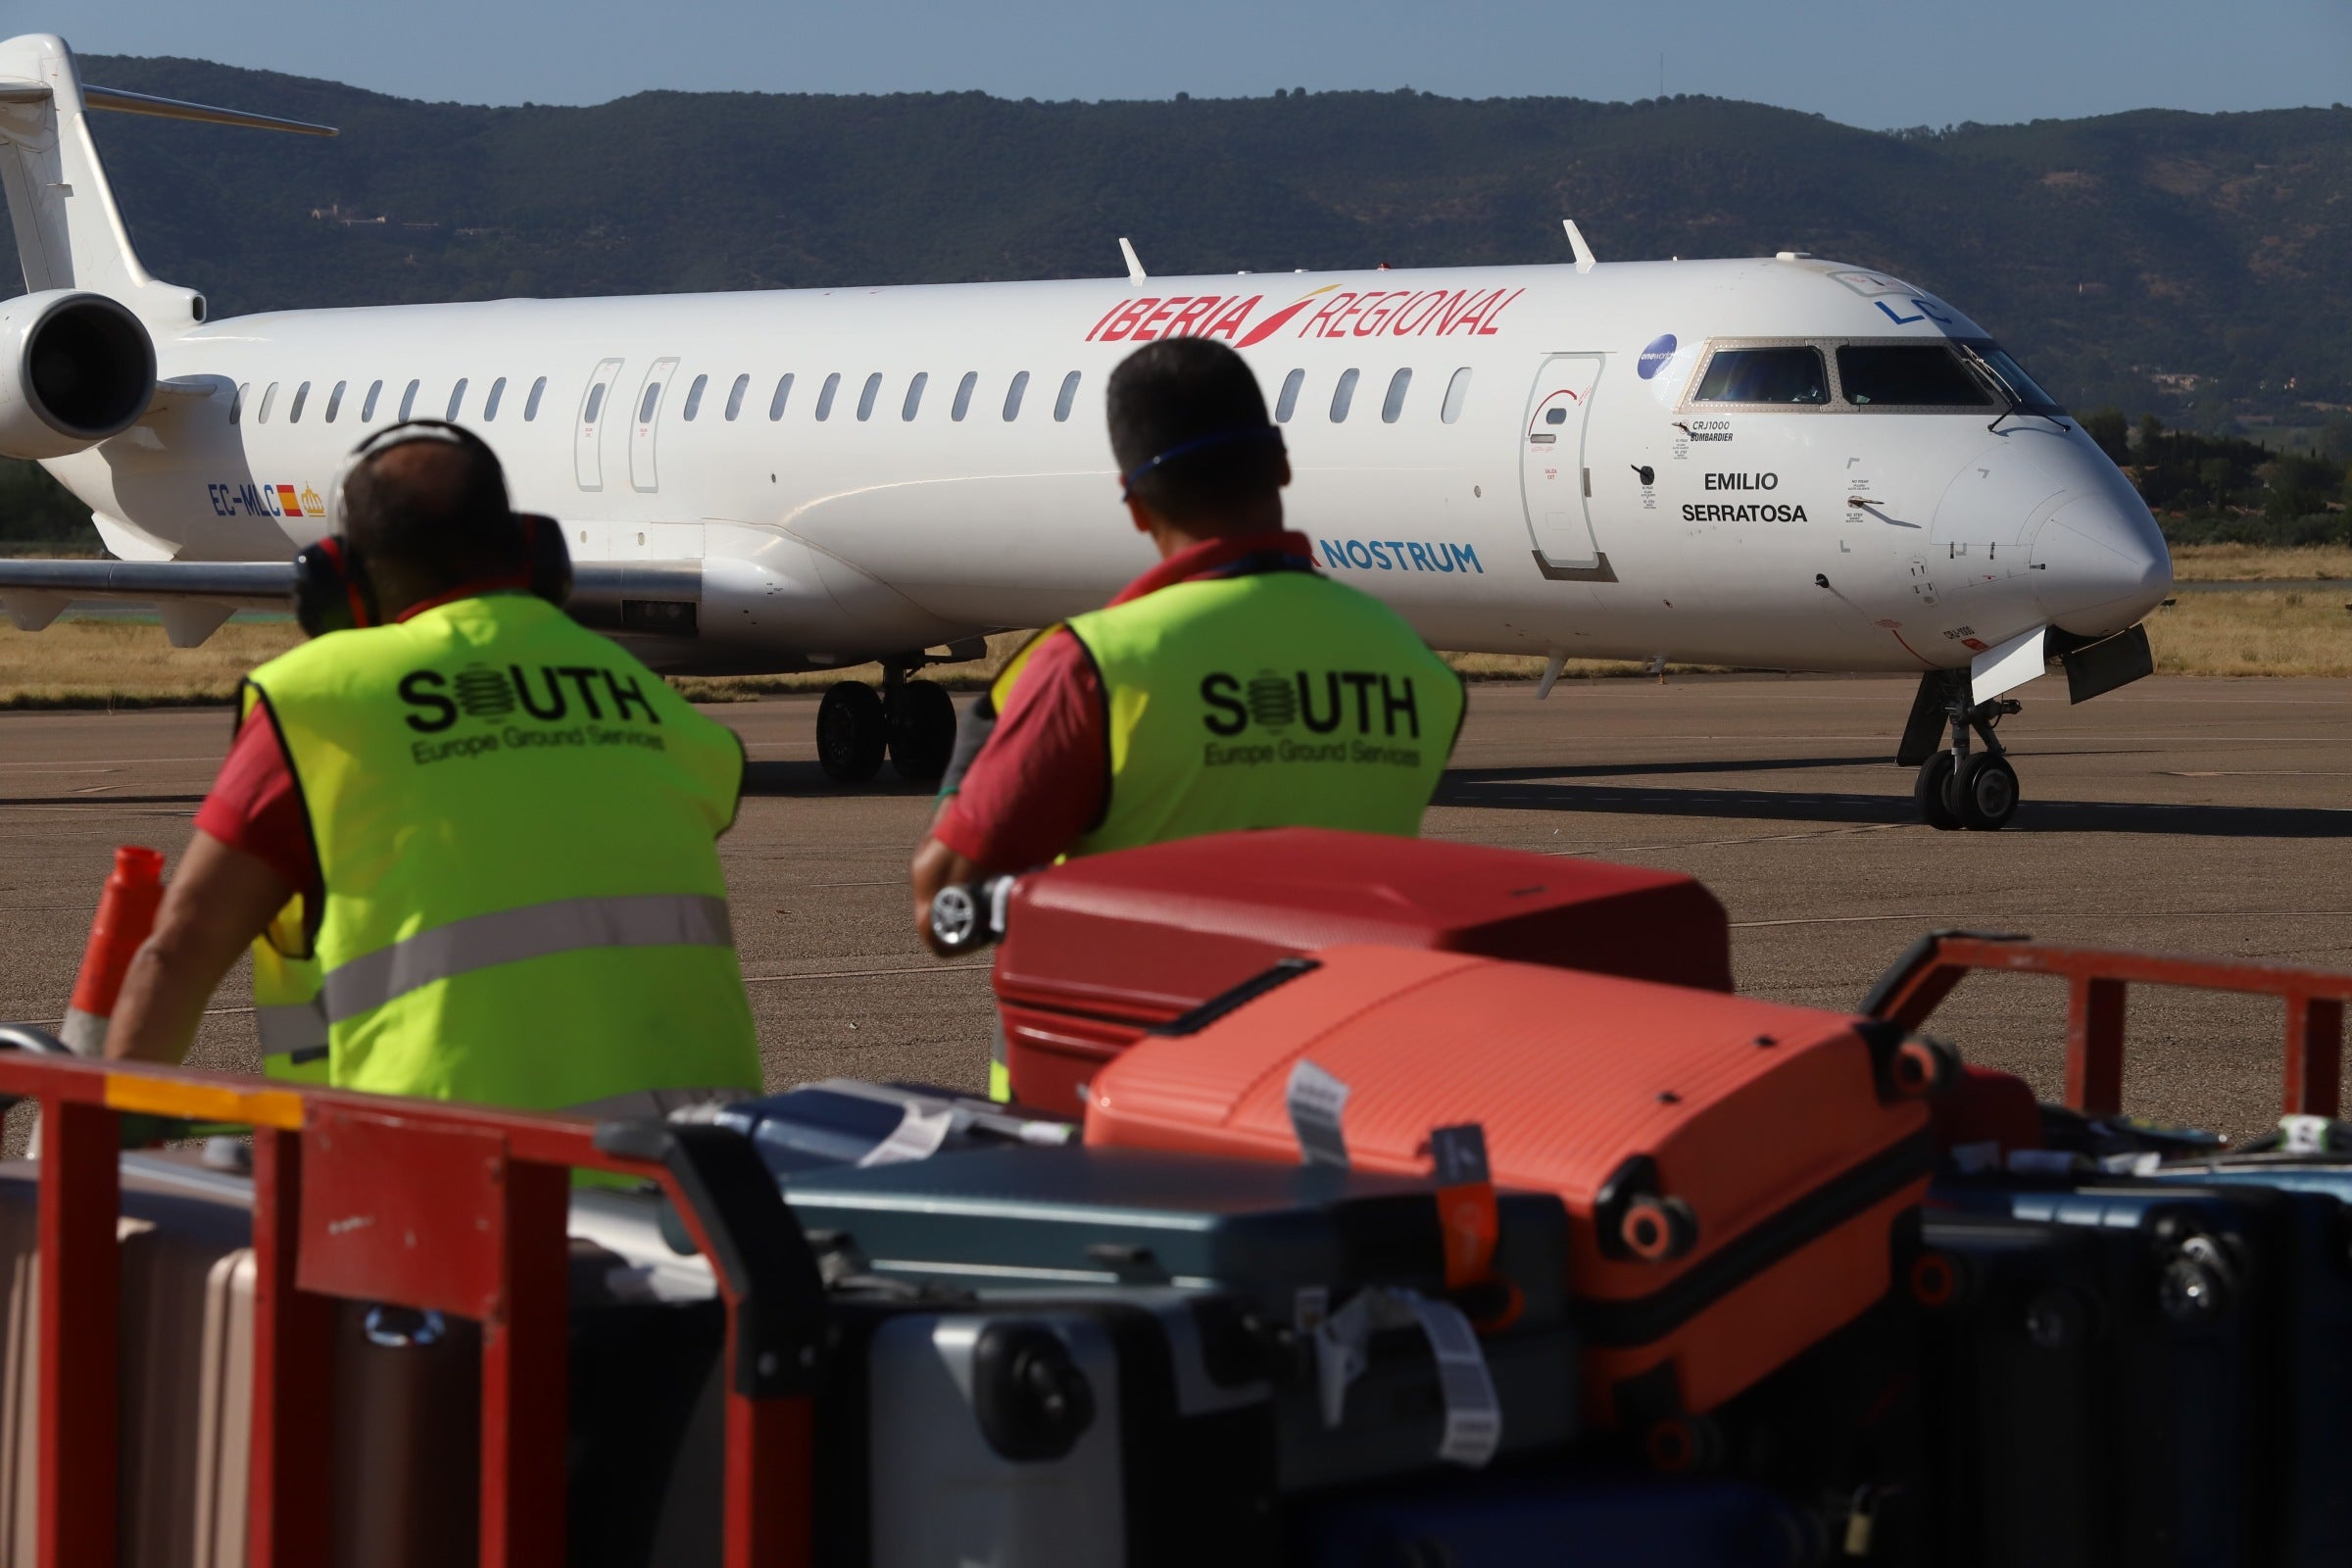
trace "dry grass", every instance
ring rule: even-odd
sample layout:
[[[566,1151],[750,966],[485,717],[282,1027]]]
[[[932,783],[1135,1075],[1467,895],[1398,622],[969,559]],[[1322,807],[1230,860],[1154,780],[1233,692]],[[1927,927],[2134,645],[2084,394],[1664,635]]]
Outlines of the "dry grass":
[[[2298,580],[2332,578],[2352,579],[2352,546],[2273,547],[2228,543],[2175,546],[2171,549],[2177,582]]]
[[[141,707],[228,703],[245,671],[296,643],[300,632],[288,621],[232,620],[198,650],[173,650],[152,620],[68,617],[41,634],[20,633],[0,619],[0,709]],[[2352,581],[2342,593],[2296,590],[2183,594],[2149,619],[2149,628],[2160,673],[2206,675],[2352,675]],[[880,667],[770,676],[679,679],[675,685],[697,702],[747,702],[771,693],[818,691],[843,678],[879,680]],[[1026,632],[992,636],[985,659],[931,668],[925,674],[960,691],[982,689],[1026,638]],[[1544,662],[1532,656],[1451,654],[1448,662],[1470,681],[1533,680]],[[2272,551],[2242,553],[2267,568],[2277,557],[2291,564],[2269,575],[2318,576],[2315,558],[2332,555],[2352,579],[2352,552]],[[1567,664],[1566,679],[1641,676],[1645,667],[1634,662],[1577,660]],[[1669,665],[1669,673],[1703,673],[1706,666]]]
[[[2147,624],[2158,673],[2220,676],[2352,676],[2352,583],[2345,590],[2325,592],[2307,590],[2183,593],[2149,617]]]
[[[172,649],[159,623],[130,619],[67,617],[40,634],[22,633],[0,618],[0,709],[138,707],[229,703],[246,671],[297,643],[301,634],[292,621],[232,619],[198,649]]]

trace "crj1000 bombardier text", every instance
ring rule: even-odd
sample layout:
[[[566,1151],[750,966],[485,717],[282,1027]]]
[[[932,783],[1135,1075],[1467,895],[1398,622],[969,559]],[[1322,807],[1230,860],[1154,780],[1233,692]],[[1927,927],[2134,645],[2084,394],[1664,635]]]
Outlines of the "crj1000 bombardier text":
[[[498,449],[519,506],[561,518],[579,570],[574,609],[671,671],[776,671],[884,662],[885,687],[837,686],[818,714],[819,758],[837,778],[869,777],[888,751],[907,774],[937,773],[948,751],[954,709],[918,671],[994,629],[1044,624],[1099,603],[1149,560],[1119,516],[1100,405],[1107,372],[1135,344],[1185,333],[1230,342],[1256,368],[1294,455],[1292,513],[1326,571],[1385,598],[1441,648],[1567,657],[1656,658],[1773,668],[1919,672],[1920,688],[1898,751],[1936,825],[2000,826],[2016,806],[2017,780],[1992,732],[2008,692],[2062,658],[2077,701],[2149,671],[2142,617],[2170,587],[2170,560],[2149,513],[2121,473],[1984,330],[1942,300],[1880,272],[1812,258],[1598,265],[1570,224],[1573,263],[1536,267],[1169,278],[1092,280],[316,310],[209,321],[201,295],[153,280],[138,263],[97,159],[84,111],[100,107],[323,134],[324,128],[83,86],[62,40],[33,34],[0,44],[0,168],[29,293],[0,308],[0,452],[35,458],[90,507],[114,561],[0,563],[0,597],[19,627],[40,628],[77,597],[157,603],[174,643],[199,642],[237,607],[283,606],[293,551],[333,528],[339,464],[367,428],[416,415],[464,421]]]

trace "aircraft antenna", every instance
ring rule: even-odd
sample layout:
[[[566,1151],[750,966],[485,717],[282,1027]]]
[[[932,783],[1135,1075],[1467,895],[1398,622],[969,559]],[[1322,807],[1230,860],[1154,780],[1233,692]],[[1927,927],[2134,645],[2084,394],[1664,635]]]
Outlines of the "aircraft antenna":
[[[1148,275],[1130,240],[1121,236],[1118,243],[1132,284],[1140,285],[1146,281]]]
[[[1576,269],[1580,273],[1589,272],[1597,263],[1594,255],[1574,220],[1563,219],[1563,226],[1576,261]]]

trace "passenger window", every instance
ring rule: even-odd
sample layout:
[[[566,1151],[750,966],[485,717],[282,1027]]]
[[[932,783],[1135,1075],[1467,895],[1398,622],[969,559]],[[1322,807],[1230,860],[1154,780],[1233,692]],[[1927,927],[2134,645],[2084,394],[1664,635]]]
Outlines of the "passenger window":
[[[1030,379],[1030,373],[1024,370],[1016,373],[1009,384],[1003,410],[1003,418],[1009,423],[1018,417],[1027,385]]]
[[[507,385],[507,378],[502,376],[494,380],[485,400],[483,417],[485,422],[494,421],[501,406],[505,389]]]
[[[737,419],[747,393],[750,380],[749,373],[742,373],[735,378],[731,386],[723,416],[731,422]]]
[[[371,382],[365,396],[360,416],[363,422],[372,422],[383,386],[381,379],[376,379]]]
[[[1845,345],[1836,350],[1841,391],[1848,402],[1860,407],[1990,407],[1989,393],[1949,349],[1938,342],[1893,345]]]
[[[1336,386],[1330,407],[1330,420],[1335,423],[1344,422],[1348,416],[1354,391],[1360,376],[1359,369],[1349,368],[1342,373]]]
[[[1383,404],[1382,418],[1385,423],[1396,423],[1400,416],[1411,378],[1411,369],[1400,368],[1394,373]]]
[[[976,387],[977,371],[968,371],[960,378],[952,407],[951,416],[953,420],[959,422],[965,418]]]
[[[258,422],[266,424],[270,417],[278,384],[273,382],[266,387],[258,416]]]
[[[927,372],[918,372],[911,377],[903,405],[902,419],[911,422],[917,416],[921,399],[927,384]]]
[[[637,422],[642,425],[649,425],[653,422],[662,388],[662,382],[649,382],[644,391],[637,416]]]
[[[411,418],[416,401],[420,389],[420,382],[413,379],[409,382],[404,390],[399,409],[399,420],[405,422]]]
[[[861,421],[869,419],[876,401],[883,377],[880,372],[872,372],[862,384],[856,416]]]
[[[698,374],[691,384],[683,410],[684,420],[691,421],[697,417],[702,398],[707,388],[709,378],[707,374]]]
[[[600,416],[607,389],[602,382],[591,387],[583,417],[583,423],[589,425],[596,424]]]
[[[1693,399],[1698,402],[1725,402],[1788,406],[1818,406],[1828,403],[1827,381],[1821,354],[1812,347],[1717,350]]]
[[[782,419],[796,377],[788,372],[780,376],[772,395],[768,413],[769,421],[776,422]]]
[[[249,383],[239,385],[232,399],[228,422],[233,426],[240,424],[242,412],[249,393]]]
[[[1066,421],[1071,414],[1081,378],[1081,372],[1072,370],[1064,377],[1056,400],[1054,416],[1057,422]]]
[[[1275,416],[1277,422],[1286,423],[1293,417],[1304,379],[1304,368],[1294,368],[1287,375],[1279,392]]]
[[[1460,416],[1471,379],[1471,368],[1464,367],[1457,369],[1450,379],[1442,404],[1442,421],[1447,424],[1455,423]]]
[[[468,383],[467,378],[461,377],[455,384],[447,407],[446,419],[450,422],[455,422],[459,419]]]
[[[549,379],[543,375],[535,379],[527,396],[523,416],[526,423],[535,420]]]
[[[817,421],[825,421],[829,418],[841,380],[840,372],[829,373],[821,387],[814,413]]]
[[[1556,426],[1567,423],[1568,413],[1565,407],[1555,406],[1544,411],[1544,418],[1545,423]]]
[[[298,423],[302,416],[311,386],[310,382],[306,381],[299,384],[291,402],[288,419],[288,423]]]
[[[335,422],[346,391],[347,382],[338,380],[332,387],[324,414],[324,420],[329,423]]]

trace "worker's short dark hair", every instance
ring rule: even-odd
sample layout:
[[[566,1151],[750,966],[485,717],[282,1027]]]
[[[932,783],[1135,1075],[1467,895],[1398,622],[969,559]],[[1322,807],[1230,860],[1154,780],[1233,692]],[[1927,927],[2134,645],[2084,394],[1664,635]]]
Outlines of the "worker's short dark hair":
[[[1185,521],[1211,515],[1278,491],[1285,479],[1285,453],[1279,430],[1270,422],[1262,393],[1250,367],[1231,347],[1205,338],[1181,337],[1152,342],[1128,357],[1112,372],[1106,392],[1108,429],[1113,452],[1130,495],[1166,517]]]
[[[521,529],[513,513],[501,464],[486,443],[470,432],[443,421],[419,420],[387,429],[362,446],[342,483],[340,527],[354,549],[368,561],[396,563],[416,574],[451,584],[514,572],[521,553]]]

